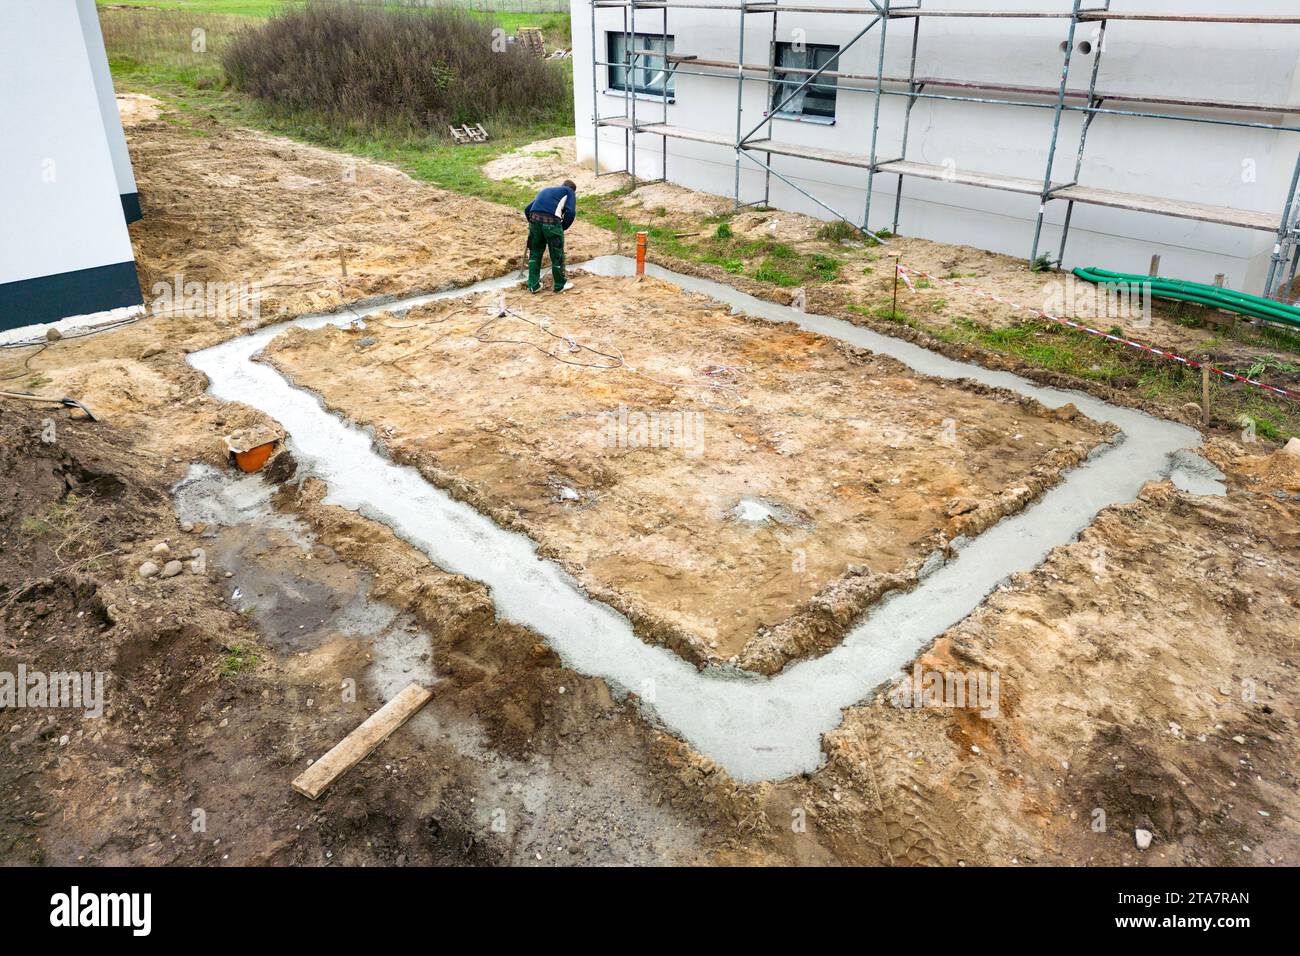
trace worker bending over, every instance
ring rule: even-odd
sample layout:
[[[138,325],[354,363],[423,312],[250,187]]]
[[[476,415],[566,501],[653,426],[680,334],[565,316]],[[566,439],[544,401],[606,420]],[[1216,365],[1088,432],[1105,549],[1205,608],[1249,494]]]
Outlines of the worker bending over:
[[[529,223],[527,246],[529,255],[528,290],[535,293],[540,290],[540,274],[543,252],[549,248],[554,288],[557,293],[573,287],[565,278],[564,233],[573,223],[576,213],[576,184],[567,179],[562,185],[543,188],[524,210]]]

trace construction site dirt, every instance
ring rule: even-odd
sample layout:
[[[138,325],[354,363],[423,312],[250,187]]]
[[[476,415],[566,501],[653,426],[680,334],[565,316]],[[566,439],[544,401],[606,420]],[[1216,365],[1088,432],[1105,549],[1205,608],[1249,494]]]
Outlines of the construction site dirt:
[[[1104,433],[1072,409],[1053,413],[1026,400],[921,379],[891,359],[859,353],[834,340],[740,316],[662,281],[586,277],[574,298],[484,293],[479,301],[434,304],[355,329],[294,330],[275,339],[265,354],[272,363],[348,419],[372,427],[387,450],[506,526],[522,530],[571,571],[589,592],[633,617],[648,633],[697,663],[733,660],[771,672],[787,660],[757,660],[750,642],[761,628],[815,628],[822,643],[857,617],[869,600],[913,580],[927,557],[960,536],[972,537],[1052,485],[1061,471],[1084,459]]]
[[[1300,847],[1295,693],[1300,534],[1300,458],[1234,431],[1208,434],[1202,453],[1225,474],[1226,497],[1202,497],[1153,481],[1033,569],[1013,576],[824,736],[820,768],[783,779],[741,784],[599,680],[569,669],[538,634],[498,616],[488,587],[441,569],[382,523],[325,501],[328,488],[282,450],[264,472],[247,477],[230,468],[224,436],[278,423],[246,405],[214,399],[186,356],[279,318],[469,284],[518,270],[524,242],[520,211],[440,191],[378,165],[225,126],[189,130],[139,109],[128,133],[147,216],[132,227],[143,283],[254,281],[267,291],[255,310],[214,316],[173,309],[111,332],[0,354],[6,375],[21,370],[23,388],[79,397],[101,421],[6,404],[0,412],[0,671],[90,669],[108,675],[103,717],[65,710],[4,710],[0,860],[9,863],[462,863],[1295,864]],[[665,644],[693,664],[744,663],[753,639],[851,580],[911,581],[931,553],[1020,510],[1110,435],[1101,425],[981,386],[931,380],[880,357],[792,328],[756,322],[658,281],[580,276],[572,297],[510,289],[371,319],[364,328],[284,332],[263,357],[342,416],[372,428],[376,445],[502,525],[528,534],[595,596],[630,614],[641,639]],[[434,686],[433,702],[314,804],[290,789],[292,779],[410,681]],[[997,674],[997,709],[908,693],[919,674]],[[684,420],[673,420],[666,447],[643,447],[633,411],[700,413],[705,453],[692,456]],[[569,235],[572,261],[614,251],[616,236],[580,223]],[[834,616],[819,654],[880,594],[860,587]],[[826,290],[817,307],[853,321],[834,301],[852,290]],[[175,563],[179,573],[141,575],[143,566]],[[789,659],[750,664],[767,675]]]

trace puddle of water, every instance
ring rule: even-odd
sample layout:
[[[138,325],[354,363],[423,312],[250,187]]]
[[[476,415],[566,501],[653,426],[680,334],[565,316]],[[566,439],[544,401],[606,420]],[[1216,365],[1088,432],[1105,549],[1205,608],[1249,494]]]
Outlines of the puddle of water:
[[[815,769],[821,761],[820,737],[840,723],[841,709],[860,701],[909,662],[923,646],[968,615],[1006,576],[1038,566],[1053,548],[1073,540],[1104,507],[1133,500],[1144,481],[1169,476],[1175,451],[1200,445],[1197,431],[1104,403],[1086,394],[1040,387],[1012,374],[966,365],[836,319],[797,312],[721,285],[647,266],[649,272],[757,317],[786,322],[894,357],[921,373],[950,379],[965,378],[1028,395],[1053,408],[1072,402],[1088,417],[1116,424],[1127,437],[1092,457],[1029,508],[989,529],[915,589],[882,601],[833,651],[766,679],[718,670],[700,672],[667,649],[642,642],[622,614],[589,599],[559,566],[538,556],[533,541],[499,526],[425,481],[414,469],[396,465],[377,454],[367,433],[325,410],[315,395],[294,388],[270,366],[252,361],[254,355],[284,328],[350,324],[353,315],[312,316],[277,325],[189,356],[190,363],[208,376],[214,397],[256,406],[279,421],[300,464],[328,485],[327,501],[384,523],[445,570],[480,581],[490,587],[499,617],[533,628],[575,670],[605,679],[616,691],[636,691],[646,711],[741,781],[780,778]],[[367,309],[361,315],[514,284],[515,276],[460,290]],[[631,275],[632,260],[606,256],[582,267],[598,275]],[[1223,487],[1205,475],[1201,486],[1220,494]]]
[[[202,539],[214,566],[233,575],[222,579],[228,595],[240,593],[236,606],[248,607],[270,645],[283,654],[309,653],[342,636],[370,653],[368,662],[356,661],[367,700],[389,700],[412,682],[433,687],[435,680],[431,641],[410,615],[370,596],[371,576],[328,552],[299,518],[272,509],[273,487],[259,475],[248,476],[198,465],[172,490],[181,520],[208,523]],[[651,863],[694,848],[699,834],[661,805],[631,755],[615,749],[593,754],[584,749],[581,775],[555,767],[552,757],[535,754],[526,760],[514,760],[495,749],[479,724],[435,692],[435,698],[403,727],[403,733],[420,737],[433,752],[453,752],[473,806],[474,822],[485,833],[501,831],[498,839],[511,847],[511,862],[533,864],[539,852],[547,859],[592,864]],[[318,700],[334,691],[320,684]]]
[[[276,511],[270,501],[275,488],[259,475],[240,475],[203,465],[193,465],[173,490],[174,505],[181,520],[210,525],[202,537],[212,565],[232,575],[223,579],[227,599],[239,610],[249,612],[271,646],[283,654],[312,650],[339,636],[368,643],[372,659],[363,676],[380,700],[388,700],[414,680],[429,686],[434,682],[430,638],[416,629],[414,619],[385,603],[370,600],[370,577],[320,553],[314,534],[297,517]]]

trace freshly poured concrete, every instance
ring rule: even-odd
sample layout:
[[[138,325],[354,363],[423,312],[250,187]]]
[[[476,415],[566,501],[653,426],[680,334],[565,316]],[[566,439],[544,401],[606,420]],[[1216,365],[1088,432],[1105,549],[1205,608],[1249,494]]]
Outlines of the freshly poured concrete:
[[[317,397],[295,388],[271,367],[251,360],[269,340],[290,326],[347,325],[366,315],[511,285],[516,275],[459,290],[338,314],[307,317],[268,328],[190,356],[191,363],[210,378],[212,395],[258,408],[280,421],[301,464],[330,487],[326,502],[353,509],[388,525],[444,569],[488,584],[499,616],[538,631],[570,667],[638,694],[646,708],[666,726],[742,781],[779,778],[816,768],[821,760],[820,737],[839,723],[841,709],[859,701],[905,666],[927,643],[969,614],[1005,576],[1038,566],[1052,548],[1069,542],[1107,506],[1132,500],[1145,481],[1170,475],[1172,454],[1201,443],[1197,431],[1101,402],[1085,394],[1038,387],[1020,377],[953,361],[916,346],[835,319],[801,313],[718,284],[648,267],[650,273],[761,318],[785,322],[896,358],[921,373],[949,379],[966,378],[1031,396],[1051,408],[1073,402],[1086,416],[1118,425],[1126,437],[1073,471],[1033,506],[988,530],[912,591],[885,599],[826,656],[793,665],[769,680],[720,670],[700,672],[668,650],[639,640],[626,617],[588,598],[559,566],[538,556],[530,539],[504,529],[425,481],[414,469],[396,465],[377,454],[367,433],[324,410]],[[1199,493],[1222,493],[1221,483],[1181,460],[1179,483]],[[633,262],[619,257],[601,257],[583,267],[599,275],[631,275]]]

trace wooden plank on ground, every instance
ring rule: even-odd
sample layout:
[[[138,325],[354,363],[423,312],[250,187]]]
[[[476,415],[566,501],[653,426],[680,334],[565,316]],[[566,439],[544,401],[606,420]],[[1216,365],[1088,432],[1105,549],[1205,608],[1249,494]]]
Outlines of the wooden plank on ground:
[[[430,690],[417,684],[411,684],[366,720],[326,754],[296,778],[292,783],[293,789],[314,801],[342,775],[376,749],[389,735],[423,707],[433,695]]]

